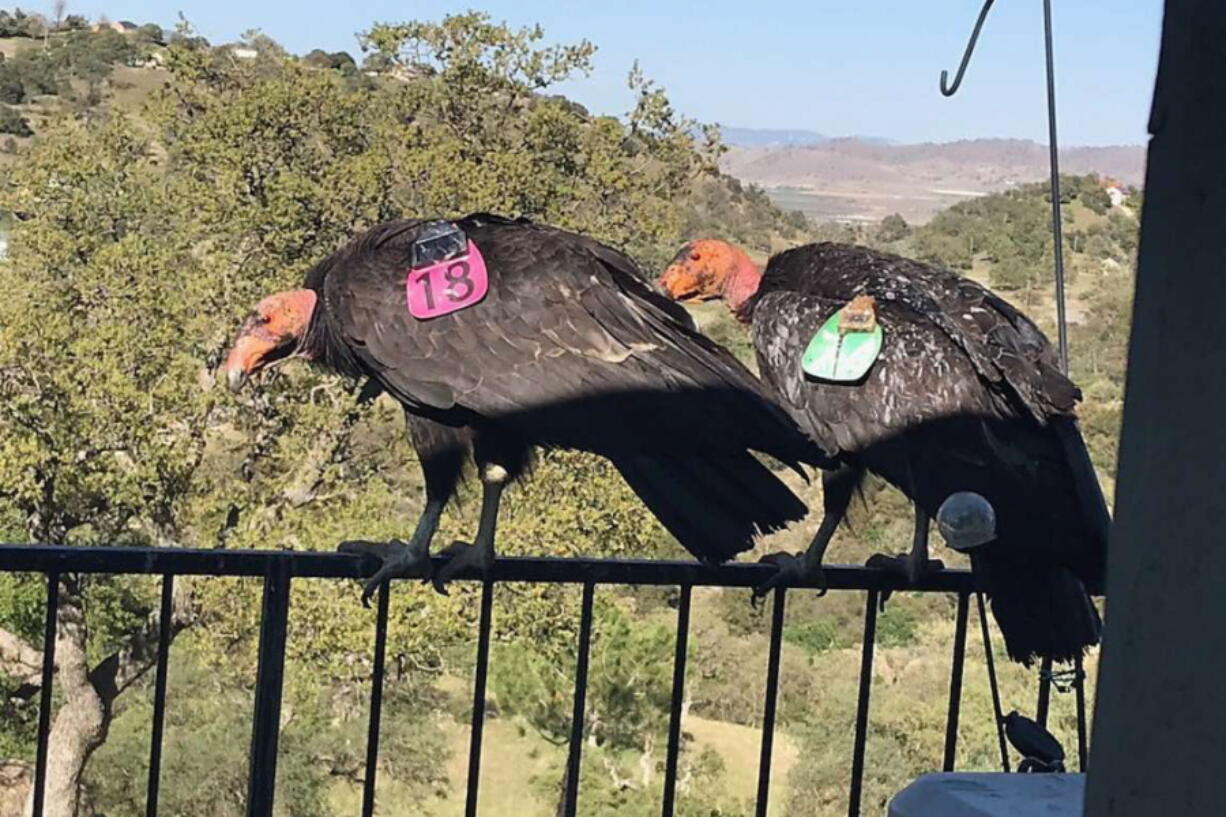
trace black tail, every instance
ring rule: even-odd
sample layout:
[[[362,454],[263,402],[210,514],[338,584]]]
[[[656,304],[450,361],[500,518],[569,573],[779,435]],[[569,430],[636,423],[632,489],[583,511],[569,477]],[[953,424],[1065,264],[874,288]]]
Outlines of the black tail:
[[[1070,661],[1090,647],[1099,643],[1102,625],[1098,612],[1080,579],[1068,568],[1058,565],[1038,564],[1025,559],[1011,558],[1011,554],[988,551],[973,556],[972,561],[978,584],[990,596],[992,612],[1004,636],[1009,658],[1029,666],[1035,658],[1050,658],[1055,661]]]
[[[1081,547],[1075,565],[1079,576],[1093,594],[1103,593],[1105,589],[1105,580],[1108,538],[1111,521],[1109,512],[1087,448],[1075,420],[1070,417],[1059,416],[1051,418],[1050,423],[1061,442],[1071,471],[1084,525],[1090,536],[1090,541]]]
[[[775,531],[806,515],[807,508],[780,479],[749,452],[711,456],[692,455],[664,456],[645,454],[614,458],[614,464],[630,486],[674,537],[688,550],[703,561],[717,563],[732,558],[738,553],[752,547],[755,535]]]

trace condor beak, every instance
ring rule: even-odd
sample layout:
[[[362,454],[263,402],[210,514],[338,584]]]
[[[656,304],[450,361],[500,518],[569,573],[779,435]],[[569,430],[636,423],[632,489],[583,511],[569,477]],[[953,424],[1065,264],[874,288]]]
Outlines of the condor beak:
[[[656,281],[657,290],[663,295],[675,301],[686,301],[696,298],[699,294],[698,282],[692,274],[682,266],[674,264],[667,267]]]
[[[240,369],[233,368],[227,370],[226,376],[227,386],[230,392],[236,394],[240,391],[247,379],[247,374]]]
[[[250,374],[260,369],[276,356],[278,345],[277,340],[259,329],[248,324],[241,330],[232,347],[223,366],[227,387],[233,393],[237,393],[243,386]]]

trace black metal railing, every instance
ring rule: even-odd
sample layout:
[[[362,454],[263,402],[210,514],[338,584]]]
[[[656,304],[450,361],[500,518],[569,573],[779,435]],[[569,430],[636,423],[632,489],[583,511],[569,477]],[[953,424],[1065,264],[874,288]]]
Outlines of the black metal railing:
[[[61,575],[89,573],[162,575],[161,614],[155,680],[146,815],[157,814],[174,578],[182,575],[264,577],[249,773],[248,817],[269,817],[273,812],[282,687],[291,584],[294,578],[360,578],[374,573],[374,562],[335,553],[0,545],[0,572],[37,572],[47,576],[47,606],[33,798],[33,817],[42,817],[55,657],[56,613]],[[692,588],[697,587],[755,587],[771,575],[774,568],[749,562],[710,566],[678,561],[507,558],[497,560],[488,576],[462,575],[458,579],[482,581],[475,667],[465,815],[475,817],[477,807],[494,587],[503,583],[561,583],[582,585],[572,728],[566,770],[563,813],[568,817],[576,814],[595,585],[678,586],[677,633],[662,808],[663,817],[674,815]],[[864,591],[865,597],[864,627],[847,810],[854,817],[860,813],[878,607],[882,594],[897,590],[954,594],[958,599],[942,770],[953,771],[956,757],[969,602],[975,591],[971,573],[952,569],[929,576],[918,586],[904,588],[896,576],[873,568],[829,565],[824,575],[830,591]],[[767,814],[786,592],[774,593],[769,642],[756,811],[760,817]],[[373,815],[390,591],[385,583],[378,593],[368,738],[361,817]],[[1002,763],[1008,762],[1001,736]]]

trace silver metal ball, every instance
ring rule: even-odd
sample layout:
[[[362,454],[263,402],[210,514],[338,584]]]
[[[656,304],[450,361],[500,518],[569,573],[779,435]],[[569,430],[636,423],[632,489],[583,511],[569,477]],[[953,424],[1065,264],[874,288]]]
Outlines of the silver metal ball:
[[[973,492],[957,492],[946,498],[940,507],[937,514],[938,529],[948,545],[955,550],[965,552],[992,541],[996,536],[994,507],[982,496]]]

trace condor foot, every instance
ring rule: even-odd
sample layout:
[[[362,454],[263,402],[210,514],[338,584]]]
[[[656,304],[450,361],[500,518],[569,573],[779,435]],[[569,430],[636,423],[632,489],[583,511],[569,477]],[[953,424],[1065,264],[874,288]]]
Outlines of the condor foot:
[[[449,595],[445,585],[467,568],[474,568],[484,576],[487,575],[494,562],[495,555],[492,545],[471,544],[460,541],[456,541],[440,552],[440,555],[449,557],[448,561],[439,569],[432,579],[436,591],[444,595]]]
[[[380,560],[382,566],[363,583],[362,604],[368,607],[371,598],[382,583],[394,578],[419,578],[425,580],[431,578],[433,572],[428,549],[428,543],[411,541],[406,542],[394,539],[386,542],[355,540],[340,542],[338,552],[351,554],[372,556]]]
[[[893,556],[882,554],[875,554],[866,561],[866,567],[881,569],[901,576],[911,588],[916,586],[925,578],[944,569],[943,561],[936,559],[919,559],[910,553]],[[879,598],[879,608],[883,610],[893,591],[888,589],[881,592]]]
[[[944,569],[944,565],[942,561],[935,559],[918,559],[911,553],[894,556],[883,554],[875,554],[867,560],[866,567],[881,569],[900,575],[909,585],[914,586],[918,584],[925,578]]]
[[[824,595],[827,591],[825,575],[820,563],[809,559],[805,553],[792,553],[781,552],[764,555],[759,561],[774,566],[777,570],[768,580],[753,589],[752,603],[756,606],[773,590],[777,588],[806,584],[817,584],[819,589],[818,596]]]

